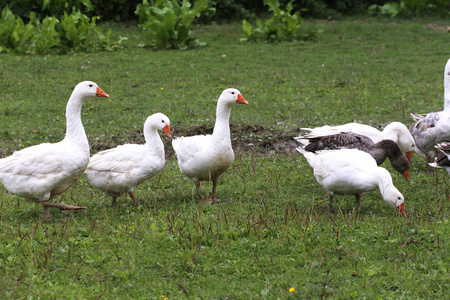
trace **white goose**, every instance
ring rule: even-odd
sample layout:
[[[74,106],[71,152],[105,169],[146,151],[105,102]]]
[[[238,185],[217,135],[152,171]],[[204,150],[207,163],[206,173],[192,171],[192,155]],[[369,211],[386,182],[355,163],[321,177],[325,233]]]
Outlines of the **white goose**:
[[[397,189],[393,184],[391,176],[386,169],[377,166],[376,162],[370,154],[356,149],[328,150],[322,151],[315,153],[305,151],[301,148],[296,149],[304,155],[310,165],[314,170],[314,175],[319,184],[328,192],[329,211],[333,214],[332,200],[334,194],[343,195],[355,195],[357,203],[357,208],[360,209],[361,205],[360,199],[363,192],[372,191],[378,188],[385,202],[399,211],[406,217],[406,214],[403,195]]]
[[[298,141],[308,140],[308,144],[304,145],[303,149],[308,152],[316,152],[322,150],[354,149],[355,149],[369,153],[375,160],[377,165],[381,165],[387,157],[394,169],[401,174],[409,182],[409,170],[410,164],[408,160],[401,151],[397,143],[389,139],[385,139],[375,143],[367,136],[349,132],[341,133],[325,136],[302,139]]]
[[[177,156],[179,167],[182,173],[194,181],[200,200],[202,199],[200,191],[200,181],[213,181],[212,193],[209,197],[209,202],[215,201],[215,193],[218,177],[226,171],[231,165],[234,159],[234,154],[231,143],[229,121],[231,110],[233,104],[249,104],[237,89],[230,88],[223,91],[218,100],[216,112],[216,119],[214,129],[212,135],[200,135],[189,137],[176,138],[172,142],[173,147]]]
[[[410,131],[416,142],[416,152],[424,157],[427,163],[431,163],[434,162],[435,157],[439,151],[434,147],[438,144],[446,141],[450,141],[450,58],[445,66],[444,79],[444,110],[439,112],[434,112],[426,114],[410,114],[416,122],[410,127]]]
[[[83,173],[89,162],[89,144],[81,120],[81,107],[85,99],[92,97],[110,97],[98,87],[96,83],[89,81],[85,81],[78,84],[73,91],[66,108],[66,134],[64,139],[57,143],[45,143],[29,147],[15,152],[10,156],[0,160],[0,181],[10,193],[40,204],[44,207],[44,218],[50,218],[49,208],[53,207],[62,210],[77,210],[87,208],[68,205],[61,203],[54,203],[48,202],[55,196],[61,194],[76,182]]]
[[[415,148],[415,141],[408,129],[402,122],[392,122],[385,126],[385,128],[381,131],[369,125],[357,123],[350,123],[334,126],[325,126],[313,128],[302,128],[300,129],[310,131],[308,134],[294,138],[297,140],[301,140],[305,138],[318,137],[341,133],[342,132],[349,132],[367,136],[375,143],[377,143],[385,139],[393,140],[394,142],[398,144],[403,153],[405,153],[409,161],[411,161],[412,154]]]
[[[112,197],[112,206],[116,206],[116,198],[124,193],[128,193],[137,207],[139,203],[134,196],[134,188],[141,183],[150,178],[158,174],[163,168],[165,164],[165,157],[164,146],[158,133],[157,130],[163,130],[166,135],[170,137],[170,122],[167,116],[161,113],[157,113],[148,117],[144,125],[144,136],[146,141],[144,145],[134,144],[129,144],[121,145],[115,148],[100,152],[91,157],[89,164],[86,169],[85,173],[90,184],[104,192]]]

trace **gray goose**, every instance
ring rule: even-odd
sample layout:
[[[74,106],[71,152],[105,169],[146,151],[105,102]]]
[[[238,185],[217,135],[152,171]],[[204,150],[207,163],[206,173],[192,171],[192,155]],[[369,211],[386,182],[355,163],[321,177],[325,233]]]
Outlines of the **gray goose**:
[[[427,163],[434,162],[436,155],[440,152],[434,147],[437,145],[444,142],[450,141],[450,58],[446,64],[444,74],[444,111],[433,112],[426,114],[411,114],[415,122],[410,128],[410,132],[416,143],[415,151],[420,155],[424,157]]]

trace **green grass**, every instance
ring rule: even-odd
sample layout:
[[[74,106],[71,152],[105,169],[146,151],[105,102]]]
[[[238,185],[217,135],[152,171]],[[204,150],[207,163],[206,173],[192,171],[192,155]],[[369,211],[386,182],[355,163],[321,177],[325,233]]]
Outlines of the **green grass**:
[[[70,212],[52,211],[53,221],[41,221],[42,207],[0,191],[0,298],[151,298],[255,299],[354,298],[406,299],[446,297],[450,287],[448,174],[440,169],[435,176],[425,174],[424,160],[415,154],[411,168],[411,182],[407,182],[386,163],[382,165],[391,171],[395,186],[405,195],[408,218],[401,218],[383,202],[378,191],[362,195],[362,212],[356,213],[354,196],[335,197],[335,209],[340,211],[334,216],[327,215],[325,191],[318,185],[306,160],[298,154],[255,147],[253,151],[235,151],[236,159],[231,169],[220,178],[217,193],[224,201],[213,205],[198,205],[193,183],[181,175],[173,155],[167,159],[165,169],[157,176],[139,186],[135,192],[142,205],[135,209],[130,198],[120,197],[117,209],[110,208],[111,198],[88,186],[84,177],[56,201],[87,206],[86,211]],[[370,20],[316,21],[304,25],[323,30],[317,41],[273,44],[240,43],[240,24],[199,27],[195,35],[209,46],[195,50],[154,52],[136,47],[143,35],[131,25],[112,24],[114,34],[129,37],[121,51],[89,53],[60,56],[31,56],[1,55],[0,72],[0,157],[4,157],[21,148],[43,142],[55,142],[62,139],[65,128],[64,109],[73,87],[81,80],[94,80],[112,99],[91,100],[84,104],[82,117],[93,151],[131,141],[142,142],[141,132],[146,116],[159,111],[169,116],[174,134],[184,134],[194,127],[213,124],[217,98],[225,87],[237,87],[251,105],[233,107],[232,114],[233,140],[276,140],[278,131],[296,137],[299,128],[359,121],[381,128],[392,120],[412,124],[409,112],[425,113],[443,107],[443,69],[449,57],[447,20],[386,21]],[[240,130],[245,125],[263,126],[263,131]],[[201,190],[206,194],[212,186],[204,182]],[[172,150],[168,139],[163,137],[168,154]]]

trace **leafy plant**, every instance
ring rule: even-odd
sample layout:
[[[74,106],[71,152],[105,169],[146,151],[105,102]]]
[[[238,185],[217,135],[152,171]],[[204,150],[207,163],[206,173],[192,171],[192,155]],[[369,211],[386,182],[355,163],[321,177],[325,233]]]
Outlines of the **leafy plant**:
[[[58,18],[52,17],[46,17],[42,22],[42,24],[39,24],[39,21],[35,19],[35,15],[31,13],[30,18],[30,24],[35,24],[36,31],[35,29],[33,40],[34,46],[36,53],[44,54],[48,53],[61,44],[60,40],[58,37],[58,33],[55,27],[59,22]]]
[[[112,49],[115,45],[110,40],[111,29],[104,34],[101,28],[96,25],[96,17],[90,18],[84,15],[80,11],[75,11],[70,14],[65,13],[61,21],[54,17],[45,17],[41,24],[34,13],[30,13],[30,21],[26,26],[20,17],[16,17],[8,7],[5,7],[2,12],[0,22],[0,52],[8,52],[12,50],[17,53],[35,53],[44,54],[52,52],[56,52],[63,53],[69,51],[100,49]]]
[[[11,49],[16,49],[16,51],[25,53],[29,49],[30,45],[29,44],[32,38],[33,32],[33,25],[29,23],[30,24],[25,25],[23,21],[20,17],[16,17],[8,7],[5,7],[2,11],[1,15],[0,24],[0,52],[7,52]]]
[[[243,29],[248,38],[242,40],[263,40],[272,42],[277,41],[306,40],[315,37],[317,33],[312,31],[305,34],[301,30],[301,26],[304,21],[300,15],[300,10],[294,13],[290,13],[293,9],[293,0],[289,1],[286,6],[285,10],[281,10],[279,0],[264,0],[264,4],[267,5],[272,13],[272,17],[264,22],[260,20],[257,20],[257,28],[254,29],[252,25],[246,20],[243,21]]]
[[[75,49],[80,48],[85,49],[91,46],[91,36],[96,25],[96,16],[91,19],[80,12],[76,11],[69,15],[65,12],[63,17],[61,21],[61,41],[65,48],[71,48]]]
[[[387,3],[381,6],[379,5],[371,5],[369,8],[369,13],[373,15],[379,14],[385,16],[391,17],[395,17],[405,8],[403,7],[402,7],[401,3]]]
[[[148,42],[141,45],[152,47],[156,49],[184,49],[202,45],[198,40],[192,37],[192,33],[190,29],[191,25],[194,20],[201,12],[207,8],[208,4],[208,0],[196,0],[192,9],[190,1],[184,0],[180,6],[177,0],[155,0],[150,3],[146,0],[143,0],[143,3],[138,5],[135,12],[138,16],[140,25],[146,32]]]
[[[86,14],[93,14],[94,6],[90,0],[7,0],[8,6],[15,15],[21,17],[25,21],[31,20],[31,13],[34,13],[37,19],[41,20],[48,16],[52,16],[60,19],[64,14],[64,12],[69,12],[75,10],[79,10]],[[5,8],[1,0],[0,1],[0,8]]]

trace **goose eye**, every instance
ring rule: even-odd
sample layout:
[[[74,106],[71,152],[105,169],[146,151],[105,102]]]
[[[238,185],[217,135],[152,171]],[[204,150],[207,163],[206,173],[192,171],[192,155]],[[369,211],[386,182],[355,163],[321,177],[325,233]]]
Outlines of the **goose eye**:
[[[236,92],[231,92],[232,95],[236,94],[234,93]]]
[[[163,119],[162,122],[163,123],[165,123]]]
[[[89,87],[93,87],[93,85],[91,84],[89,84]]]

